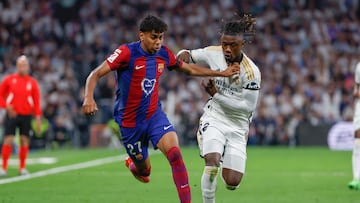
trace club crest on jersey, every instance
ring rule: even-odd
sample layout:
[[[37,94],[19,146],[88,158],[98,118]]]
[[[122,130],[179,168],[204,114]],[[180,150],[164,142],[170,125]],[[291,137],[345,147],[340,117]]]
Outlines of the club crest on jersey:
[[[159,73],[163,72],[164,68],[165,65],[162,63],[160,63],[160,65],[159,63],[157,67],[158,71],[159,72],[161,72]]]
[[[143,79],[141,83],[141,87],[143,91],[144,93],[145,91],[146,96],[150,95],[153,91],[155,86],[156,80],[157,79],[154,79],[150,80],[146,78],[144,79]]]

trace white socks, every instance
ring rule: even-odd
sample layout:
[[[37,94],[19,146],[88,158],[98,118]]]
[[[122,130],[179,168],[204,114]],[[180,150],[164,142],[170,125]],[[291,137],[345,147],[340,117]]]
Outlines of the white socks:
[[[352,156],[352,161],[353,175],[353,179],[356,180],[360,180],[360,138],[355,138],[353,151]]]
[[[203,203],[215,203],[215,195],[217,183],[217,176],[219,171],[219,167],[213,166],[205,166],[202,176],[201,181],[201,187],[202,191]]]

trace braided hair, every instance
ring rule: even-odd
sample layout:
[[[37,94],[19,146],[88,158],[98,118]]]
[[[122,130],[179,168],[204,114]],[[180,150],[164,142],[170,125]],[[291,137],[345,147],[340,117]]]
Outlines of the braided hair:
[[[225,22],[224,25],[221,30],[221,34],[230,35],[243,35],[245,42],[250,43],[252,38],[256,35],[256,31],[255,27],[256,21],[255,17],[254,19],[251,14],[244,14],[242,18],[241,16],[240,19],[233,20]]]

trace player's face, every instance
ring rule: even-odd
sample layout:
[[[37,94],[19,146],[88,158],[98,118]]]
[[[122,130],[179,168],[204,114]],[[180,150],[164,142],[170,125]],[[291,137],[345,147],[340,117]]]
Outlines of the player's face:
[[[245,41],[243,40],[242,36],[238,35],[227,35],[223,34],[221,37],[221,43],[225,59],[227,60],[225,61],[235,61],[236,59],[241,57],[241,51],[243,47]]]
[[[150,32],[140,32],[140,36],[141,44],[142,48],[148,53],[153,54],[159,51],[162,45],[164,38],[164,33],[157,33],[154,31]]]
[[[21,58],[17,60],[16,67],[19,74],[23,76],[28,74],[29,72],[29,68],[30,68],[28,60],[23,58]]]

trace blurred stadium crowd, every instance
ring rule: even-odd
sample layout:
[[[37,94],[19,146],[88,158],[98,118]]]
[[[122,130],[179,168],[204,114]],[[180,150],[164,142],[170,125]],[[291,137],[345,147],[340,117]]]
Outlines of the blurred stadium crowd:
[[[148,13],[156,14],[165,20],[169,26],[165,42],[175,53],[182,48],[189,49],[219,44],[219,37],[218,33],[222,20],[230,19],[234,13],[250,13],[257,18],[257,34],[253,42],[245,47],[246,54],[254,59],[262,72],[262,89],[257,111],[249,135],[249,144],[264,145],[296,145],[296,129],[298,125],[305,122],[314,125],[334,123],[338,121],[351,119],[353,110],[352,102],[353,74],[356,64],[360,59],[360,0],[241,0],[204,0],[200,1],[180,0],[83,0],[34,1],[26,0],[0,0],[0,79],[15,70],[15,59],[24,52],[31,60],[32,75],[40,81],[42,93],[44,117],[49,121],[52,137],[58,140],[73,140],[74,145],[85,147],[89,145],[89,125],[96,123],[106,123],[111,117],[115,81],[113,76],[103,79],[96,92],[96,97],[100,110],[95,118],[86,118],[81,114],[82,95],[85,80],[90,71],[98,65],[120,44],[138,39],[138,20]],[[186,145],[196,145],[196,129],[203,105],[208,98],[207,94],[201,88],[199,78],[194,78],[168,71],[162,79],[160,95],[163,105],[181,137],[181,144]]]

